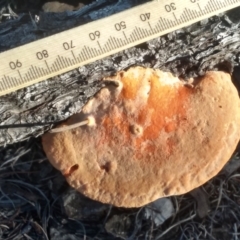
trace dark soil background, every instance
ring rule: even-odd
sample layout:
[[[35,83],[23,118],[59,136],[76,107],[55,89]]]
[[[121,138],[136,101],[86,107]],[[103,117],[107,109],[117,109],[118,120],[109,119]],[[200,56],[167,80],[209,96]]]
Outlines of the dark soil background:
[[[223,170],[213,179],[200,188],[184,195],[168,198],[175,210],[167,220],[163,219],[161,226],[155,223],[157,215],[163,216],[169,209],[162,207],[156,209],[150,204],[141,208],[133,209],[118,208],[88,199],[68,186],[63,176],[50,165],[42,149],[40,137],[33,138],[28,136],[25,141],[17,141],[6,137],[0,147],[0,239],[28,239],[76,240],[81,239],[126,239],[153,240],[157,239],[172,240],[198,239],[235,240],[240,239],[240,191],[239,148],[235,153]],[[49,1],[19,0],[0,0],[0,35],[3,24],[17,18],[22,13],[37,15],[44,11],[52,11],[57,12],[64,11],[59,4],[53,5],[44,5]],[[232,57],[229,61],[224,60],[223,64],[213,64],[214,69],[218,65],[219,69],[224,69],[232,73],[237,87],[239,76],[239,51],[236,47],[227,51]],[[240,10],[232,10],[231,18],[226,20],[230,25],[229,30],[239,31],[239,18],[234,16],[238,15]],[[73,11],[95,1],[81,1],[82,5],[77,1],[67,1],[66,9]],[[193,74],[203,74],[207,67],[196,69],[192,68],[186,72],[186,76]],[[151,45],[160,43],[154,40],[150,43],[139,46],[138,51],[146,50]],[[178,73],[177,64],[173,65],[169,64],[168,70]],[[165,37],[172,40],[175,45],[174,32]],[[152,217],[146,218],[146,209],[152,210]],[[145,64],[149,65],[153,59],[145,58]],[[219,50],[218,58],[227,54]],[[155,67],[161,66],[159,62],[155,60]],[[126,61],[123,57],[118,66]],[[239,37],[234,40],[239,42]],[[5,44],[0,41],[0,46]],[[11,143],[7,145],[4,141]],[[213,51],[211,55],[217,53]],[[231,54],[234,53],[234,59]]]

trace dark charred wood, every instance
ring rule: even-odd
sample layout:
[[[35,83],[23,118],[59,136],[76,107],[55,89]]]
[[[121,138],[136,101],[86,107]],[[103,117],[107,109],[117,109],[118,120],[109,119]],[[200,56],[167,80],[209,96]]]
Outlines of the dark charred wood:
[[[103,86],[100,80],[104,77],[111,75],[120,70],[125,70],[132,66],[138,65],[155,68],[170,72],[185,79],[203,75],[209,70],[222,70],[233,74],[234,83],[239,86],[240,32],[240,17],[239,8],[197,23],[187,27],[121,52],[74,70],[4,96],[0,97],[0,147],[9,144],[25,140],[31,137],[38,137],[53,126],[54,124],[67,118],[73,114],[80,111],[86,102]],[[31,42],[50,35],[118,12],[146,1],[122,1],[98,0],[76,11],[59,13],[24,13],[19,13],[15,19],[6,20],[0,24],[0,51],[4,51],[23,44]],[[32,20],[39,14],[39,21]]]

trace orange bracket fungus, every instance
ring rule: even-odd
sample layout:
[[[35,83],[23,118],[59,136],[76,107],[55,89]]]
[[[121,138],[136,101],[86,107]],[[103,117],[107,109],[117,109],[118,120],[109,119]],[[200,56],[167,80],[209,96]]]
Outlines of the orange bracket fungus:
[[[123,207],[139,207],[162,197],[183,194],[203,184],[219,172],[232,155],[240,138],[240,103],[237,91],[231,81],[230,75],[223,72],[207,72],[205,76],[189,80],[188,84],[170,73],[141,67],[134,67],[125,72],[121,71],[114,76],[107,79],[109,84],[95,95],[84,107],[80,113],[74,115],[51,132],[45,134],[42,138],[43,147],[51,163],[65,175],[69,184],[78,191],[95,200]]]

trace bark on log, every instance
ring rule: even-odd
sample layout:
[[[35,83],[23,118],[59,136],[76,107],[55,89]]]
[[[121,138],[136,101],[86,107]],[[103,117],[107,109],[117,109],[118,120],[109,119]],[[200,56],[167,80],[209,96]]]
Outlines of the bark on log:
[[[4,96],[0,97],[0,146],[25,140],[31,137],[37,137],[52,127],[54,123],[60,121],[81,110],[82,106],[102,87],[101,79],[118,71],[137,65],[156,68],[173,73],[184,78],[202,75],[208,70],[223,70],[232,73],[236,83],[240,77],[240,69],[239,65],[240,59],[240,17],[239,13],[240,8],[235,9],[192,25],[124,51],[66,73]],[[110,15],[147,1],[125,0],[112,1],[108,0],[99,0],[75,12],[53,13],[41,13],[39,23],[34,22],[28,13],[21,14],[18,18],[0,24],[0,52],[79,25]]]

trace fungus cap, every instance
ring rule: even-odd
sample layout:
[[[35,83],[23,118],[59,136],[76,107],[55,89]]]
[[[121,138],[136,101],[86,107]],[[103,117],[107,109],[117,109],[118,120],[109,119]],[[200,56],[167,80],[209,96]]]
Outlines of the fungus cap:
[[[162,197],[183,194],[203,184],[218,173],[229,159],[239,141],[240,131],[240,103],[237,91],[231,81],[230,75],[223,72],[207,72],[204,77],[192,79],[191,87],[187,84],[170,73],[141,67],[134,67],[125,72],[123,71],[108,79],[118,84],[109,84],[95,95],[84,107],[80,113],[74,115],[58,127],[68,126],[89,119],[94,123],[58,133],[46,133],[42,138],[43,147],[51,163],[65,175],[68,182],[71,186],[92,199],[122,207],[139,207]]]

